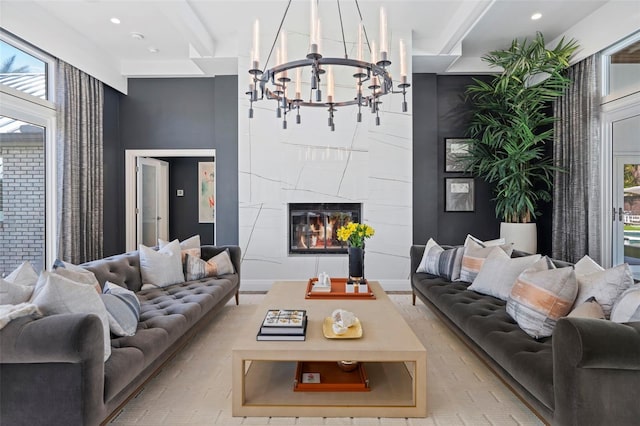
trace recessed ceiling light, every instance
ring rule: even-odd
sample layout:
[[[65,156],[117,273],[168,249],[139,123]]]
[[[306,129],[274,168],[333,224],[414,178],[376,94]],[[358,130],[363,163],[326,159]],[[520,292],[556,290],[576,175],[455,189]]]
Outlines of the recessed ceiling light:
[[[137,40],[142,40],[146,37],[141,33],[137,32],[131,32],[130,34],[132,38],[136,39]]]
[[[538,12],[534,13],[531,17],[531,20],[537,20],[541,18],[542,16],[542,14]]]
[[[155,47],[151,46],[148,49],[149,52],[152,53],[158,53],[159,51],[159,49]]]
[[[116,17],[112,17],[110,20],[111,23],[116,24],[120,24],[121,22],[121,20],[120,19]]]

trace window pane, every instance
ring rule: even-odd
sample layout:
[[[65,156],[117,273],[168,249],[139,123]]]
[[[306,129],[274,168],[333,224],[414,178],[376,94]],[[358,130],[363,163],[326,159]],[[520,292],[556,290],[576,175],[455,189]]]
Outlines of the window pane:
[[[0,115],[0,156],[2,167],[0,173],[2,179],[0,208],[2,212],[2,220],[0,224],[0,274],[8,274],[25,260],[29,260],[37,271],[42,270],[44,264],[45,222],[45,149],[44,128]]]
[[[609,58],[610,59],[608,76],[609,80],[609,89],[607,94],[624,94],[634,87],[640,85],[640,41],[635,42],[611,54]]]
[[[47,99],[46,80],[46,63],[43,61],[5,42],[0,40],[0,84],[8,86],[25,93],[43,99]]]

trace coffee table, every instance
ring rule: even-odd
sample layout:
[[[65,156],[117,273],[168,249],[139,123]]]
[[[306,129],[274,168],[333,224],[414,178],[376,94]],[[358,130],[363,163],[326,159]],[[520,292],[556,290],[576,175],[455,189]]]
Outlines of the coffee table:
[[[245,326],[232,347],[232,416],[387,417],[426,417],[426,350],[379,284],[373,280],[369,284],[377,299],[372,300],[316,300],[304,298],[306,282],[276,282]],[[364,362],[371,390],[367,392],[294,392],[293,388],[297,361],[333,361],[354,360]],[[256,334],[267,310],[272,308],[287,309],[306,309],[308,318],[306,341],[256,341]],[[363,335],[361,339],[326,339],[322,332],[322,322],[337,307],[354,312],[362,323]]]

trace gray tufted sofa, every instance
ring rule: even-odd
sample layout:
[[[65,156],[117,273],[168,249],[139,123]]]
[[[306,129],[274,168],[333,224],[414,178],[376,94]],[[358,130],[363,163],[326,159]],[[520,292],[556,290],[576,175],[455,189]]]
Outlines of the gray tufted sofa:
[[[425,245],[415,245],[410,248],[411,270],[411,282],[414,305],[416,296],[432,309],[496,374],[508,386],[545,422],[557,425],[640,425],[640,405],[637,400],[637,393],[640,388],[640,323],[619,324],[602,320],[571,318],[560,319],[551,337],[536,340],[528,336],[506,312],[506,301],[467,290],[468,282],[452,282],[426,273],[415,273],[425,250]],[[553,260],[557,267],[561,267],[569,264]],[[525,253],[517,252],[513,256],[519,256]]]
[[[111,337],[112,355],[103,363],[102,327],[98,316],[86,314],[55,315],[35,320],[24,318],[13,321],[0,331],[0,425],[95,425],[105,422],[119,410],[178,350],[182,348],[199,328],[210,321],[234,295],[237,303],[240,280],[240,248],[236,246],[202,246],[202,258],[206,260],[228,248],[236,273],[179,284],[160,289],[142,290],[138,251],[134,251],[88,263],[82,266],[94,272],[102,286],[107,280],[137,292],[141,305],[141,315],[136,334],[130,337]]]

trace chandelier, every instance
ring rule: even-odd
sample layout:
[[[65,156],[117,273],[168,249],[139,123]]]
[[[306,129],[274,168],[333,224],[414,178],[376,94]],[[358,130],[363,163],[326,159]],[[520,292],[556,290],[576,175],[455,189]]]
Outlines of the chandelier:
[[[389,57],[389,48],[387,28],[387,16],[384,8],[380,8],[379,52],[374,41],[370,42],[364,26],[358,1],[354,0],[360,20],[358,27],[357,48],[357,58],[353,59],[348,56],[340,5],[340,0],[336,0],[345,57],[326,57],[322,55],[320,25],[318,14],[318,0],[311,0],[309,48],[305,58],[287,61],[287,38],[283,26],[292,0],[289,0],[263,69],[260,69],[259,40],[259,20],[254,21],[249,88],[248,94],[250,103],[249,118],[253,118],[253,103],[264,100],[276,100],[276,118],[282,118],[282,128],[287,129],[287,115],[295,113],[297,125],[301,123],[301,107],[317,107],[326,108],[328,112],[328,125],[333,132],[335,128],[334,114],[339,107],[357,106],[358,110],[356,118],[357,122],[362,122],[362,108],[369,109],[375,116],[375,125],[380,126],[379,110],[382,96],[401,93],[403,97],[402,111],[407,113],[406,90],[410,85],[407,80],[406,49],[403,39],[399,40],[400,70],[400,81],[394,91],[392,78],[388,68],[391,64]],[[345,99],[337,99],[335,92],[336,83],[335,76],[338,67],[346,68],[353,79],[349,85],[354,87],[354,93]],[[310,89],[308,98],[303,98],[302,90],[303,70],[310,73],[309,83]],[[276,50],[276,66],[266,68],[279,38],[280,45]],[[369,51],[371,61],[364,61],[363,56],[365,48]],[[326,96],[323,95],[322,82],[326,74]],[[290,88],[291,84],[296,88],[293,92]]]

